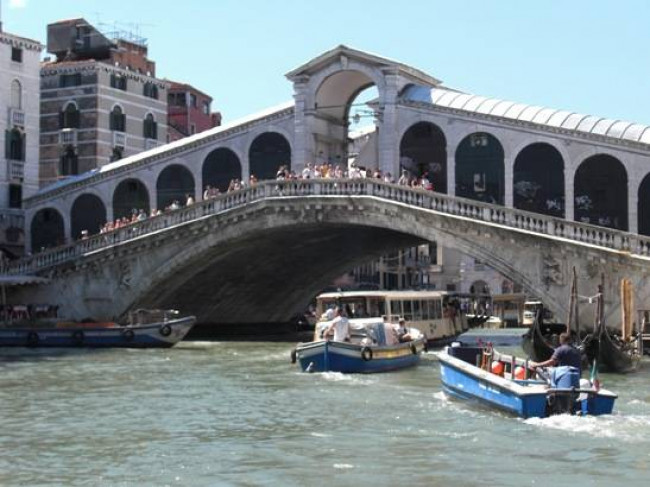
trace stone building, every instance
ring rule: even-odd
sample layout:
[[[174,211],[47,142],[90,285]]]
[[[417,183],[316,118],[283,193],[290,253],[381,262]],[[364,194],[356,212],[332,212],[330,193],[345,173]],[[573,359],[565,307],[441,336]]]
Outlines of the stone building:
[[[0,249],[10,255],[15,255],[21,252],[24,239],[24,217],[22,207],[23,198],[31,196],[38,188],[38,170],[39,148],[38,142],[39,84],[39,67],[42,45],[37,41],[3,32],[0,23],[0,132],[4,140],[4,155],[0,169]]]
[[[171,142],[221,125],[221,112],[212,112],[213,98],[188,84],[170,81],[168,93],[168,125],[167,142]]]
[[[47,50],[57,57],[42,64],[41,71],[41,103],[40,184],[47,185],[65,177],[77,175],[103,166],[112,161],[153,148],[167,141],[167,93],[168,83],[155,77],[155,63],[147,58],[148,50],[146,40],[123,32],[103,33],[81,18],[51,23],[47,29]]]

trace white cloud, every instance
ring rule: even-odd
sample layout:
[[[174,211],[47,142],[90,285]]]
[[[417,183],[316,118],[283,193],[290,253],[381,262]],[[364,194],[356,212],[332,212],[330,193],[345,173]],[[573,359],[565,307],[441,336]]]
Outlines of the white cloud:
[[[27,0],[9,0],[9,7],[14,9],[18,9],[25,8],[27,3]]]

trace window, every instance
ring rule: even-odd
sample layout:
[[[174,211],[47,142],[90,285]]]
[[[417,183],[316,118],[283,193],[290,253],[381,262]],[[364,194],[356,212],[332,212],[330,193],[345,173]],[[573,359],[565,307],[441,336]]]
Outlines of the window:
[[[206,101],[204,101],[203,104],[203,112],[205,115],[209,115],[210,113],[210,102]]]
[[[65,74],[60,76],[59,81],[59,86],[63,88],[66,87],[70,87],[77,86],[81,85],[81,73],[76,73],[74,74]]]
[[[168,105],[171,106],[182,107],[186,106],[186,100],[185,93],[169,93],[168,96]]]
[[[195,94],[190,93],[189,95],[190,99],[190,106],[196,108],[197,106],[197,98]]]
[[[110,120],[109,122],[110,130],[117,131],[126,132],[126,117],[122,110],[120,106],[115,106],[112,111],[110,115]]]
[[[196,126],[195,124],[191,124],[190,127],[190,134],[192,135],[196,133]]]
[[[74,148],[68,145],[64,151],[60,159],[59,176],[65,176],[74,175],[78,174],[78,156]]]
[[[20,63],[22,63],[23,57],[23,50],[19,48],[13,47],[12,48],[11,57],[12,61]]]
[[[9,208],[22,208],[22,185],[14,184],[9,184]]]
[[[68,128],[80,128],[80,113],[77,107],[74,103],[68,103],[63,111],[59,115],[59,126],[61,129]]]
[[[11,84],[11,108],[22,109],[22,90],[21,83],[17,80],[13,80]]]
[[[396,300],[390,302],[390,314],[394,316],[399,316],[402,314],[401,305],[401,301]]]
[[[127,80],[125,76],[120,75],[113,73],[115,74],[111,74],[110,79],[110,86],[113,88],[119,89],[125,91],[127,90]]]
[[[143,134],[144,138],[149,139],[157,139],[157,125],[152,114],[148,114],[145,118],[143,125]]]
[[[121,147],[114,147],[112,152],[111,159],[110,157],[111,162],[116,161],[117,161],[123,158],[123,148]]]
[[[150,98],[157,99],[158,99],[159,94],[158,93],[158,88],[154,83],[150,82],[146,82],[143,87],[143,95]]]
[[[21,161],[25,160],[26,135],[18,129],[14,128],[14,129],[5,131],[5,157],[10,160]]]

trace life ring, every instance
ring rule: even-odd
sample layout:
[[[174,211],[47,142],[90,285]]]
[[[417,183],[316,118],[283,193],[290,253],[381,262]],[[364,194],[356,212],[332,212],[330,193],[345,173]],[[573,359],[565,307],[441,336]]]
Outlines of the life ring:
[[[368,361],[372,360],[373,356],[373,352],[371,348],[367,347],[364,347],[361,351],[361,357],[364,361]]]
[[[293,350],[292,348],[290,355],[292,365],[293,364],[295,364],[297,359],[297,352],[295,348]]]
[[[75,343],[79,345],[84,341],[85,335],[83,331],[81,330],[77,330],[72,333],[72,338]]]
[[[410,349],[413,355],[417,355],[417,348],[414,342],[410,344]]]
[[[28,347],[29,346],[37,346],[40,340],[40,338],[37,332],[31,331],[27,334],[27,338],[26,338]]]
[[[133,340],[135,335],[134,334],[133,330],[129,329],[126,329],[122,334],[122,335],[125,339],[125,340],[129,341]]]
[[[172,331],[172,329],[170,325],[163,325],[159,330],[159,331],[162,336],[167,337],[171,335]]]

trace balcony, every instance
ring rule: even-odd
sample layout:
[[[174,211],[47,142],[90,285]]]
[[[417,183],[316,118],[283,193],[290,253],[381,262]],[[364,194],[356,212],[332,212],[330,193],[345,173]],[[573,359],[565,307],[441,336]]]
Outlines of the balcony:
[[[160,144],[158,140],[154,139],[147,138],[146,140],[145,138],[145,150],[149,150],[158,147]]]
[[[65,128],[60,131],[59,136],[59,141],[60,145],[69,145],[76,146],[77,142],[77,130],[73,128]]]
[[[113,131],[113,146],[116,147],[126,148],[126,134],[125,132]]]
[[[24,127],[25,123],[25,112],[19,109],[13,108],[9,108],[9,126],[15,126]]]
[[[19,161],[7,159],[7,178],[10,182],[15,183],[22,183],[24,179],[24,161]]]

